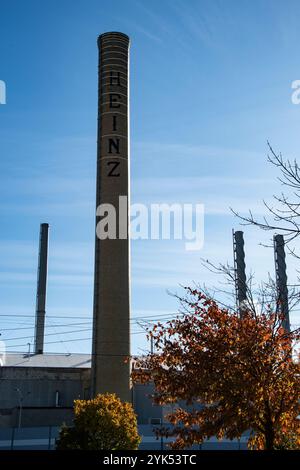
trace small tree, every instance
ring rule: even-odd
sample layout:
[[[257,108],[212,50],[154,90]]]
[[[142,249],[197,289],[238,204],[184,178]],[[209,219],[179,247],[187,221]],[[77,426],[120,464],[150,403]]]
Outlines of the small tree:
[[[62,426],[56,448],[59,450],[76,449],[81,450],[137,450],[141,439],[138,434],[136,416],[130,403],[123,402],[114,394],[99,394],[96,398],[89,400],[74,400],[74,427]]]
[[[154,402],[158,404],[168,404],[183,401],[193,407],[186,410],[178,406],[166,417],[175,428],[164,431],[164,434],[177,436],[172,446],[176,448],[185,448],[214,436],[221,438],[226,437],[230,439],[239,438],[248,430],[252,431],[249,447],[260,449],[272,449],[283,446],[284,436],[293,435],[296,443],[299,447],[300,433],[299,422],[297,418],[300,412],[300,376],[299,363],[292,359],[292,343],[300,338],[299,330],[287,334],[282,327],[282,316],[266,309],[265,313],[257,314],[251,310],[245,311],[242,318],[234,311],[219,307],[216,302],[208,298],[200,291],[187,288],[189,296],[184,300],[190,311],[164,325],[159,323],[149,333],[154,341],[156,352],[138,360],[132,376],[134,380],[141,383],[153,382],[155,387]]]

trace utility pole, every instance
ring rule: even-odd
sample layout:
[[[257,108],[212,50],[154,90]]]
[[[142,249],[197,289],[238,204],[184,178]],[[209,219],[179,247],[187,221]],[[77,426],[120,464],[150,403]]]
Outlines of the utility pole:
[[[18,388],[15,389],[15,390],[18,394],[19,407],[18,422],[18,428],[21,428],[22,414],[22,413],[23,395],[21,390]]]
[[[149,335],[150,341],[150,351],[152,355],[154,352],[154,340],[152,335]],[[148,335],[148,330],[146,326],[142,323],[139,321],[137,321],[137,323]],[[146,324],[150,325],[150,323],[149,322],[145,322]]]
[[[24,396],[21,389],[19,388],[15,388],[15,390],[18,394],[19,409],[18,420],[18,428],[21,428],[22,424],[22,416],[23,406]],[[31,392],[27,392],[27,395],[30,395]]]

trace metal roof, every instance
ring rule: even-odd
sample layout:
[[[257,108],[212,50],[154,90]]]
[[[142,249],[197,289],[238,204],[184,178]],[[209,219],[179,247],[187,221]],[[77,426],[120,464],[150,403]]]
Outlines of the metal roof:
[[[65,368],[91,368],[91,354],[78,354],[74,353],[58,354],[51,354],[47,353],[41,354],[32,354],[28,355],[27,353],[7,353],[2,356],[0,364],[5,367],[32,367]]]

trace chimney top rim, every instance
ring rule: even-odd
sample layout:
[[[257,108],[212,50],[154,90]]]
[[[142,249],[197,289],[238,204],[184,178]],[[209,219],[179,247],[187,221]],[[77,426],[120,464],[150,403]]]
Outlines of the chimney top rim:
[[[130,40],[130,39],[128,35],[124,33],[117,31],[110,31],[108,32],[102,33],[102,34],[98,36],[98,41],[104,38],[111,36],[112,39],[117,39],[118,37],[118,36],[122,38],[127,39],[129,42]]]

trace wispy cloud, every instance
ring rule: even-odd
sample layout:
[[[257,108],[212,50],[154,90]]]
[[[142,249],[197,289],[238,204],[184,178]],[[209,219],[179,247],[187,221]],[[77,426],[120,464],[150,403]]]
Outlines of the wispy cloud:
[[[139,32],[146,36],[148,39],[156,41],[156,42],[161,44],[163,42],[161,38],[157,35],[153,34],[155,33],[150,32],[143,27],[136,25],[135,24],[135,29]]]
[[[51,217],[88,217],[93,218],[95,208],[95,204],[89,201],[74,201],[76,202],[62,203],[37,203],[29,202],[25,204],[9,203],[0,204],[0,213],[4,215],[9,215],[11,216],[15,214],[30,215],[38,216],[44,219]]]
[[[22,283],[22,284],[26,283],[30,283],[30,284],[36,281],[36,275],[28,273],[10,272],[6,272],[4,271],[0,272],[0,281],[2,284],[12,283],[17,284]]]
[[[192,5],[188,2],[184,2],[177,0],[172,3],[172,8],[175,12],[180,20],[186,31],[189,35],[192,38],[200,40],[202,43],[209,47],[215,47],[215,39],[212,30],[212,26],[207,14],[207,9],[200,6],[194,3]]]
[[[145,6],[145,3],[141,3],[140,1],[135,1],[136,6],[140,9],[141,9],[144,14],[148,16],[148,19],[147,24],[149,24],[149,20],[155,25],[155,29],[161,30],[160,31],[169,35],[174,32],[174,30],[171,25],[166,18],[154,12],[154,10],[150,8]]]
[[[160,153],[165,157],[163,158],[177,157],[178,155],[194,157],[218,158],[224,158],[228,159],[231,158],[235,159],[237,158],[241,159],[248,158],[249,160],[255,158],[261,158],[262,154],[257,152],[245,149],[232,147],[220,147],[212,145],[191,145],[187,143],[175,143],[161,142],[133,141],[133,150],[139,152],[143,151],[147,155],[151,156],[153,152],[155,154]]]
[[[154,27],[153,30],[149,29],[149,25],[147,23],[147,26],[139,24],[126,18],[122,17],[121,16],[118,20],[118,21],[131,31],[136,31],[144,36],[151,41],[155,41],[157,43],[161,44],[163,43],[162,39],[157,33]]]
[[[64,311],[66,302],[61,300],[61,296],[63,291],[63,299],[68,297],[68,290],[80,290],[83,296],[88,291],[92,292],[93,282],[93,251],[94,247],[93,243],[83,242],[57,242],[54,237],[52,241],[50,232],[48,272],[48,291],[52,300],[52,294],[58,299],[50,302],[51,310],[53,314],[52,306],[55,310],[55,305],[61,303],[60,312]],[[0,312],[6,313],[9,309],[7,305],[7,300],[8,292],[21,291],[21,295],[17,297],[11,296],[11,310],[15,312],[20,310],[22,314],[34,310],[37,276],[38,252],[38,240],[30,242],[20,241],[0,241],[0,270],[1,296],[6,304],[0,303]],[[24,309],[18,305],[19,302],[25,302]],[[67,306],[66,311],[70,310]]]
[[[93,284],[93,274],[91,273],[90,275],[84,274],[55,274],[49,275],[49,283],[53,283],[52,284],[61,286],[62,285],[66,285],[74,287],[83,286],[81,287],[88,286],[92,286]]]

